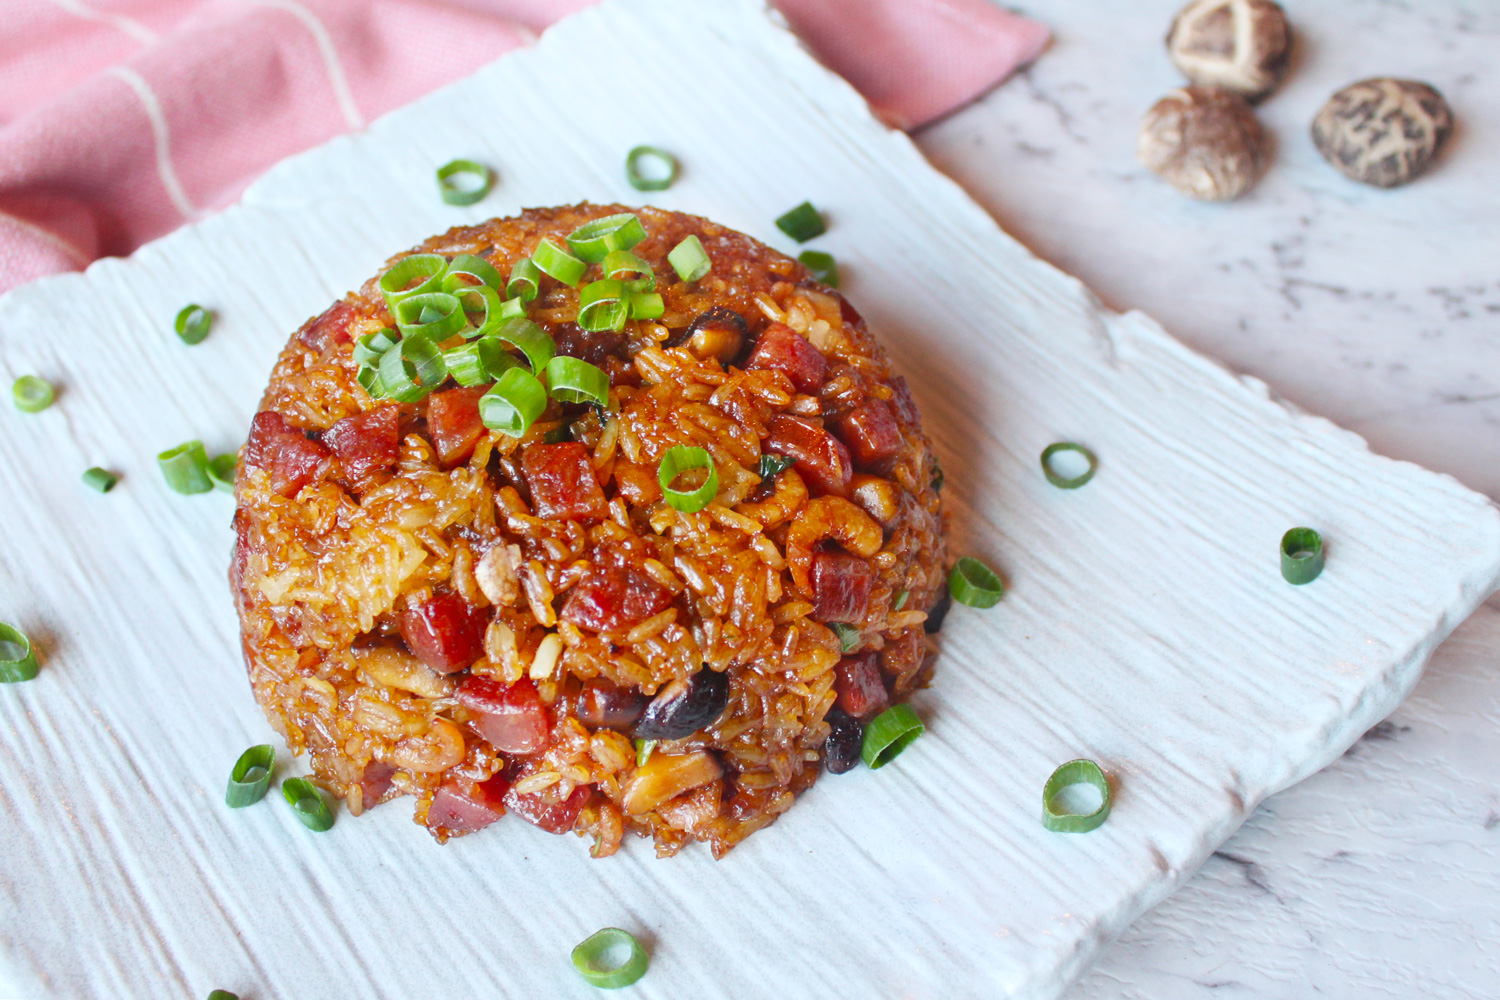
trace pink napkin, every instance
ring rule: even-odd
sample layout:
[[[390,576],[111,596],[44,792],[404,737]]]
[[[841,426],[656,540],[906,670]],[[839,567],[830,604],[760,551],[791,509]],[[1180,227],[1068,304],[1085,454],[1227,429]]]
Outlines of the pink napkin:
[[[127,254],[142,243],[229,204],[255,178],[282,158],[353,129],[534,39],[538,31],[595,0],[5,0],[0,15],[0,292],[48,273],[80,269],[98,256]],[[921,125],[967,102],[1036,56],[1047,42],[1047,29],[984,0],[774,0],[819,57],[864,93],[877,113],[900,128]]]

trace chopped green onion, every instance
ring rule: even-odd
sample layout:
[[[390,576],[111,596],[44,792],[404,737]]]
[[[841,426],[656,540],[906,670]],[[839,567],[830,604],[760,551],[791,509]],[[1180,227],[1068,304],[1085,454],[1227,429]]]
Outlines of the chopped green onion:
[[[519,297],[512,297],[504,300],[501,304],[498,314],[500,321],[507,322],[517,319],[524,319],[526,315],[525,304],[524,300]]]
[[[605,278],[623,279],[632,291],[647,292],[654,290],[656,286],[654,272],[650,264],[638,255],[626,250],[613,250],[605,258],[602,266]],[[639,276],[633,279],[624,279],[621,275],[634,274]]]
[[[188,304],[175,317],[174,325],[177,336],[186,344],[191,346],[202,342],[209,334],[212,324],[212,316],[208,310],[197,304]]]
[[[487,285],[466,285],[449,292],[461,302],[465,318],[465,326],[458,332],[467,339],[473,339],[494,332],[507,320],[515,317],[507,315],[507,309],[501,300],[499,292]],[[477,322],[468,317],[468,313],[482,311],[482,316]],[[473,303],[477,298],[478,306]]]
[[[839,637],[841,652],[848,653],[854,650],[859,644],[861,640],[861,633],[859,629],[849,624],[840,622],[831,622],[826,625]]]
[[[694,282],[706,276],[711,271],[711,261],[703,247],[700,238],[695,234],[687,237],[669,252],[668,259],[678,276],[685,282]]]
[[[459,385],[469,387],[494,383],[509,368],[516,367],[519,363],[505,348],[504,344],[497,336],[487,336],[444,352],[444,358],[449,373]]]
[[[649,759],[659,740],[653,740],[635,739],[635,743],[637,762],[637,767],[643,767]]]
[[[680,511],[691,513],[701,511],[713,500],[718,491],[719,479],[716,469],[708,452],[700,447],[676,445],[667,450],[662,458],[658,475],[658,482],[668,505]],[[672,484],[681,473],[696,469],[707,469],[707,476],[698,488],[688,491],[680,491],[672,488]]]
[[[494,387],[480,397],[478,406],[482,422],[490,429],[514,437],[521,437],[546,408],[548,395],[543,385],[532,373],[517,365],[503,373]]]
[[[208,474],[215,488],[223,492],[233,493],[237,469],[238,455],[232,452],[215,456],[210,462],[208,468]]]
[[[401,259],[382,275],[378,284],[392,313],[401,301],[412,296],[438,291],[449,262],[438,254],[414,254]],[[411,283],[419,278],[417,285]]]
[[[877,769],[889,763],[925,731],[925,727],[912,709],[905,703],[891,706],[868,724],[864,734],[861,755],[865,763],[872,769]]]
[[[948,580],[950,591],[954,600],[962,604],[977,608],[989,608],[998,603],[1004,593],[1003,581],[984,563],[972,557],[962,557],[955,563]]]
[[[509,280],[505,287],[506,296],[526,302],[535,300],[539,291],[541,272],[534,261],[528,258],[521,258],[515,262],[511,270]]]
[[[571,957],[575,970],[588,982],[597,988],[612,989],[626,987],[638,981],[646,973],[649,962],[646,952],[634,936],[619,928],[605,928],[594,933],[574,948]]]
[[[775,226],[798,243],[805,242],[826,232],[826,223],[816,208],[807,200],[775,219]]]
[[[814,279],[830,287],[837,288],[839,284],[839,274],[835,258],[830,254],[822,251],[808,250],[799,255],[798,260],[806,266]]]
[[[893,610],[899,611],[903,609],[909,599],[910,593],[908,590],[902,590],[896,597],[893,604]]]
[[[662,149],[646,145],[640,145],[631,149],[627,155],[625,170],[628,183],[638,191],[659,191],[669,189],[679,176],[680,164],[674,155]],[[641,170],[643,162],[651,164],[649,172]]]
[[[759,474],[762,479],[772,478],[794,465],[795,459],[777,454],[763,453],[759,462]]]
[[[24,375],[16,379],[13,385],[13,400],[16,407],[23,412],[34,413],[43,411],[53,403],[55,396],[54,388],[40,377],[33,375]]]
[[[385,390],[378,385],[379,379],[378,367],[371,365],[360,366],[357,375],[357,381],[372,397],[379,398],[385,396]]]
[[[569,286],[576,286],[582,279],[587,269],[587,264],[560,247],[550,239],[544,239],[538,245],[531,258],[540,271]]]
[[[119,481],[118,476],[100,467],[91,467],[82,476],[82,480],[85,485],[101,493],[106,493],[112,490]]]
[[[442,292],[431,292],[409,297],[398,303],[393,312],[404,337],[425,337],[434,343],[438,343],[463,330],[468,321],[462,303],[457,296]],[[473,286],[470,291],[482,292],[488,286]],[[488,289],[491,295],[494,289]]]
[[[456,159],[437,169],[436,176],[442,198],[449,205],[464,206],[474,204],[486,196],[493,187],[494,175],[490,168],[473,160]],[[463,184],[455,183],[454,178],[477,178],[477,183],[471,179]]]
[[[543,436],[543,442],[551,444],[560,443],[572,440],[572,431],[569,425],[564,424],[547,431]]]
[[[539,324],[524,318],[507,321],[494,335],[521,351],[528,361],[534,374],[540,378],[555,355],[556,346],[552,337]]]
[[[264,797],[269,787],[274,759],[274,749],[269,743],[250,747],[238,758],[232,769],[226,792],[225,802],[231,808],[241,808],[259,801]]]
[[[476,283],[486,285],[499,291],[505,287],[505,280],[494,266],[484,259],[473,254],[461,254],[456,256],[448,264],[443,280],[443,289],[450,292],[456,287],[463,287],[455,279],[461,276],[472,277]]]
[[[1075,833],[1088,832],[1100,826],[1108,817],[1111,806],[1111,792],[1107,779],[1096,762],[1086,759],[1077,759],[1059,766],[1048,779],[1043,789],[1043,825],[1050,831]],[[1071,811],[1059,797],[1065,789],[1085,783],[1097,790],[1101,797],[1099,806],[1087,814]]]
[[[630,249],[646,238],[646,233],[638,217],[632,213],[620,213],[594,219],[582,225],[567,235],[566,239],[569,246],[578,259],[588,263],[601,263],[610,251]]]
[[[222,990],[216,989],[209,994],[207,1000],[240,1000],[238,995]]]
[[[447,377],[447,369],[441,352],[426,336],[409,335],[382,356],[379,367],[378,387],[384,395],[398,402],[411,403],[419,401],[438,388]]]
[[[387,328],[358,337],[353,350],[353,360],[360,366],[376,366],[383,354],[397,343],[398,337],[395,331]]]
[[[282,787],[283,796],[297,817],[307,828],[316,832],[326,832],[334,823],[334,817],[317,787],[305,778],[291,778],[283,782]]]
[[[1284,534],[1281,543],[1281,568],[1284,579],[1291,584],[1298,585],[1309,583],[1319,576],[1325,566],[1325,554],[1320,533],[1309,527],[1295,527]]]
[[[208,474],[208,458],[202,442],[198,440],[191,440],[157,455],[157,460],[168,486],[176,492],[187,495],[208,492],[214,488]]]
[[[1070,442],[1058,442],[1048,446],[1041,454],[1041,465],[1045,476],[1052,485],[1062,489],[1075,489],[1082,486],[1091,480],[1097,468],[1097,459],[1090,450],[1076,443]],[[1080,473],[1070,476],[1063,475],[1056,471],[1053,461],[1054,456],[1065,453],[1081,455],[1086,463],[1086,469]]]
[[[632,319],[657,319],[664,315],[665,311],[664,301],[660,293],[650,292],[636,292],[630,294],[629,305],[629,314]]]
[[[622,329],[628,317],[630,303],[625,297],[627,293],[624,282],[613,279],[601,279],[584,286],[580,294],[580,305],[577,317],[577,323],[581,329],[591,332]]]
[[[566,356],[556,356],[547,363],[546,370],[547,382],[551,396],[565,403],[591,403],[603,406],[608,406],[610,385],[608,375],[596,366],[577,358]]]
[[[945,474],[938,461],[934,456],[933,463],[933,472],[931,480],[931,485],[935,492],[941,492],[945,483]]]
[[[31,641],[27,635],[14,626],[0,621],[0,683],[15,683],[33,679],[39,674],[39,665],[35,657]]]

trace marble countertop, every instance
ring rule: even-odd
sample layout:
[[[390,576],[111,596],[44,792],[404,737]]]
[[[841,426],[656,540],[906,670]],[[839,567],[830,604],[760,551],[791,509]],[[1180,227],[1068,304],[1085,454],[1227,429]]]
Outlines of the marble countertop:
[[[1259,110],[1277,142],[1276,164],[1261,184],[1239,203],[1206,206],[1183,198],[1135,163],[1134,140],[1140,115],[1180,79],[1161,45],[1178,0],[1029,0],[1011,4],[1051,25],[1056,44],[1031,70],[916,137],[930,158],[983,202],[1004,226],[1041,256],[1085,281],[1113,308],[1147,311],[1188,344],[1266,382],[1281,396],[1362,434],[1380,452],[1447,473],[1493,498],[1500,498],[1500,74],[1500,4],[1493,0],[1285,0],[1298,40],[1289,79]],[[1492,998],[1500,994],[1500,647],[1500,601],[1493,599],[1441,648],[1411,698],[1324,772],[1268,800],[1181,891],[1136,923],[1068,995],[1068,1000],[1332,997]],[[1382,191],[1349,183],[1319,158],[1306,131],[1326,96],[1345,84],[1377,74],[1426,80],[1445,94],[1458,120],[1449,148],[1432,174],[1405,188]]]

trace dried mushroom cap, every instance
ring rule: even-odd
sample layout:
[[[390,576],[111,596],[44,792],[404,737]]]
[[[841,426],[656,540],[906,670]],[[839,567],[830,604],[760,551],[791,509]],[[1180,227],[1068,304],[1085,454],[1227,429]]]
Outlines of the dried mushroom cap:
[[[1379,78],[1358,82],[1334,94],[1313,121],[1311,131],[1315,145],[1324,158],[1352,180],[1385,188],[1406,184],[1425,171],[1450,134],[1453,122],[1450,108],[1436,89],[1416,81]]]
[[[1233,200],[1248,191],[1264,173],[1269,161],[1268,137],[1248,102],[1239,95],[1215,87],[1187,87],[1170,92],[1153,106],[1142,121],[1136,151],[1140,162],[1184,194],[1203,200]]]
[[[1195,0],[1179,12],[1165,41],[1172,61],[1193,84],[1223,87],[1254,101],[1264,96],[1278,84],[1286,72],[1290,50],[1290,31],[1283,9],[1271,0]]]

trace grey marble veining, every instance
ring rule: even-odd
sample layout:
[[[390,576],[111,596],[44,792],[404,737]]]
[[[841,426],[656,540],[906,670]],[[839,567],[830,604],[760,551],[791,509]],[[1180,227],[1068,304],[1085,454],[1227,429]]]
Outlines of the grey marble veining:
[[[1096,290],[1114,308],[1141,308],[1195,347],[1267,382],[1281,395],[1364,435],[1377,451],[1427,465],[1500,499],[1500,71],[1500,4],[1492,0],[1287,0],[1298,42],[1289,79],[1260,109],[1277,142],[1276,164],[1260,186],[1237,204],[1204,206],[1179,196],[1133,160],[1138,119],[1156,98],[1181,81],[1161,46],[1177,0],[1032,0],[1020,7],[1053,27],[1055,46],[1027,73],[917,137],[930,157],[980,199],[1013,235]],[[1500,612],[1492,603],[1442,647],[1410,700],[1331,767],[1265,803],[1184,888],[1130,928],[1070,995],[1073,1000],[1196,1000],[1200,998],[1417,997],[1493,1000],[1500,992]],[[1455,134],[1434,172],[1406,188],[1384,191],[1356,186],[1320,160],[1306,131],[1325,97],[1347,83],[1379,74],[1429,81],[1446,95],[1459,119]]]

